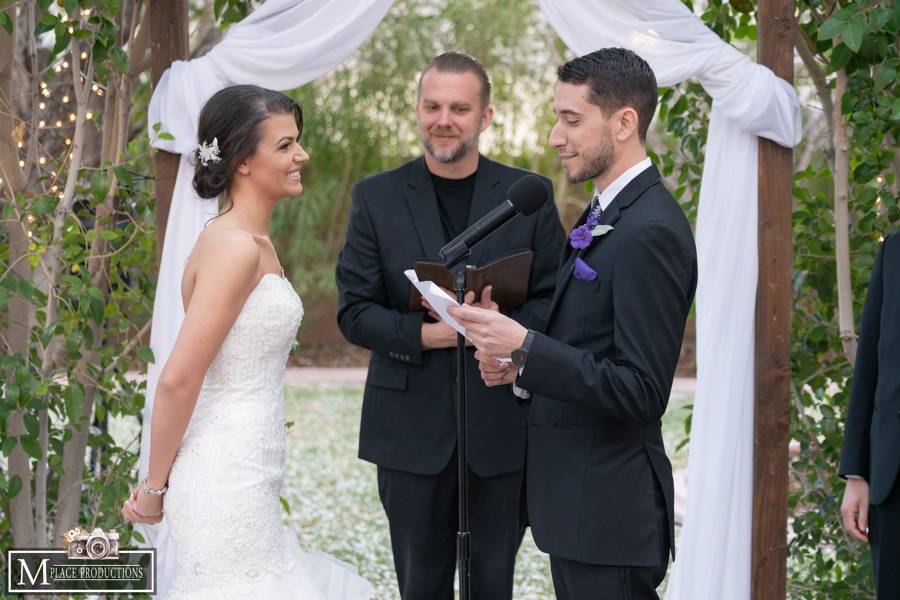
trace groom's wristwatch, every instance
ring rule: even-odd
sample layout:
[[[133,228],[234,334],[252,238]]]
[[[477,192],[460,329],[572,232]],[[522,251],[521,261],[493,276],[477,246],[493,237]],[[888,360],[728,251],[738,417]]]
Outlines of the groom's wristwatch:
[[[524,367],[527,360],[530,347],[534,338],[534,331],[529,330],[521,346],[512,351],[511,356],[512,361],[520,370]]]

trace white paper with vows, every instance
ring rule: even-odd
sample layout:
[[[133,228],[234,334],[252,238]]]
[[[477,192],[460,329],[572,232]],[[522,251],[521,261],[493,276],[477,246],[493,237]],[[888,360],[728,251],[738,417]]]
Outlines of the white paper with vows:
[[[465,329],[447,312],[447,308],[451,306],[459,307],[459,303],[441,288],[431,281],[419,281],[417,275],[413,269],[407,269],[404,274],[428,302],[446,324],[465,337]],[[511,362],[511,358],[498,358],[497,360],[504,363]]]

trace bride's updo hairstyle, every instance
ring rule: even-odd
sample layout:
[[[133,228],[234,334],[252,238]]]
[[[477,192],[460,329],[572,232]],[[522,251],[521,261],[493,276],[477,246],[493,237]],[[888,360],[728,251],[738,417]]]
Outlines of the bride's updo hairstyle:
[[[216,198],[229,190],[238,167],[241,163],[254,154],[262,134],[262,123],[272,115],[292,114],[301,133],[303,128],[302,109],[295,101],[281,93],[253,85],[236,85],[219,90],[205,104],[199,116],[198,139],[200,144],[212,146],[215,139],[218,149],[218,162],[209,157],[209,151],[204,158],[200,146],[192,152],[190,157],[195,167],[193,182],[194,189],[201,198]]]

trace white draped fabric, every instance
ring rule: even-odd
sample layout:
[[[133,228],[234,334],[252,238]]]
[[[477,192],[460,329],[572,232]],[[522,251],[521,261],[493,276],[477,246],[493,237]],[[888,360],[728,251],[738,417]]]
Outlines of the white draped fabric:
[[[140,477],[145,475],[149,459],[150,429],[156,382],[173,346],[184,315],[181,299],[180,285],[184,264],[206,221],[217,212],[216,200],[201,200],[192,188],[193,168],[186,157],[197,145],[196,133],[199,113],[208,98],[223,87],[236,84],[254,84],[277,90],[293,89],[317,78],[338,66],[368,39],[391,5],[393,0],[268,0],[243,21],[231,27],[222,40],[205,56],[189,61],[176,61],[162,76],[151,98],[148,120],[154,147],[182,155],[170,209],[156,292],[150,343],[156,362],[149,365],[140,462]],[[147,544],[158,548],[158,590],[165,593],[174,571],[167,524],[164,519],[159,525],[142,528]],[[161,140],[153,132],[156,123],[174,136],[175,140]]]
[[[747,600],[750,596],[752,509],[755,305],[757,280],[757,208],[758,180],[757,135],[789,148],[798,143],[801,135],[799,103],[793,87],[719,38],[679,0],[538,0],[547,18],[568,47],[580,55],[604,47],[626,47],[638,53],[652,66],[660,86],[670,86],[695,76],[713,98],[696,227],[699,273],[696,307],[698,377],[689,453],[687,507],[674,567],[667,590],[666,600]]]

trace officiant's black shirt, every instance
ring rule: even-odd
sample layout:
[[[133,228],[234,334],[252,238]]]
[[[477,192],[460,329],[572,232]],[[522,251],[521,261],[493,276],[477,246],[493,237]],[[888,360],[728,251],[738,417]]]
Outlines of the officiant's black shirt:
[[[477,171],[462,179],[449,179],[430,173],[439,207],[440,216],[446,243],[452,240],[465,230],[468,219],[477,173]]]

